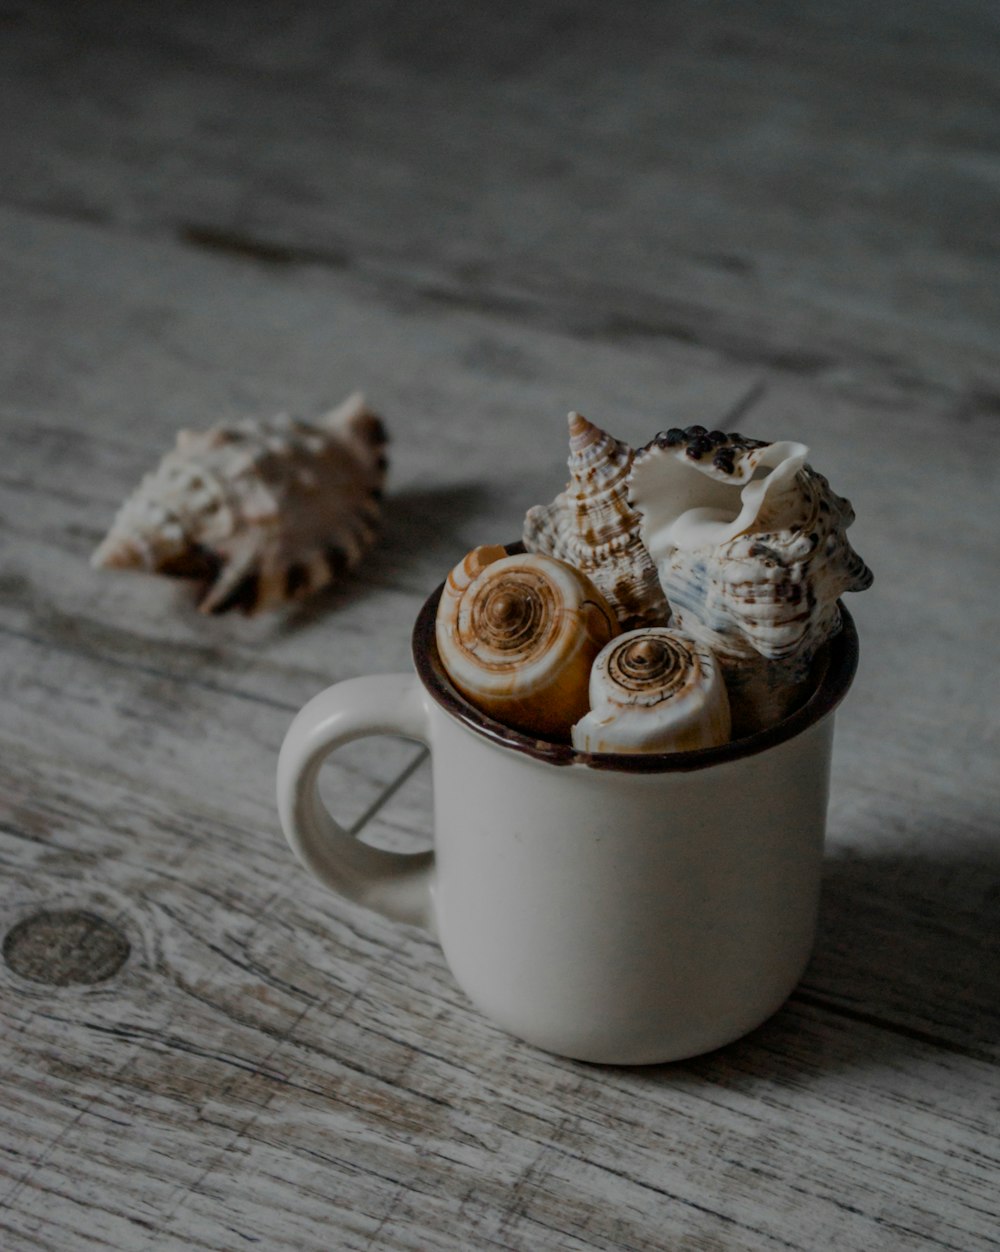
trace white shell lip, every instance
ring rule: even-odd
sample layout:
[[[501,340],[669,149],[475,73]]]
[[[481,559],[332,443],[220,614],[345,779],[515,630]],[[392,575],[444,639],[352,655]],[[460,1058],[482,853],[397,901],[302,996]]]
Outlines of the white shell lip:
[[[458,692],[448,677],[438,655],[435,640],[435,627],[438,603],[444,586],[443,581],[424,603],[418,615],[412,636],[412,653],[418,676],[429,694],[444,711],[471,731],[498,745],[532,757],[541,763],[632,773],[692,772],[754,755],[796,737],[835,711],[846,695],[855,677],[859,659],[858,636],[854,620],[840,601],[841,627],[821,650],[822,674],[810,698],[783,720],[763,730],[716,747],[665,753],[585,753],[572,748],[569,744],[534,738],[514,730],[478,710]],[[520,542],[505,546],[509,556],[525,551]]]
[[[675,450],[652,445],[638,452],[632,467],[630,501],[643,515],[643,538],[649,552],[664,552],[678,547],[685,550],[728,542],[752,525],[760,513],[764,500],[772,492],[787,486],[807,461],[809,447],[796,441],[777,441],[747,452],[731,474],[725,475],[712,470],[710,462],[692,461],[684,456],[684,449]],[[755,476],[761,468],[772,471],[761,479]],[[656,504],[657,500],[669,501],[669,508]]]

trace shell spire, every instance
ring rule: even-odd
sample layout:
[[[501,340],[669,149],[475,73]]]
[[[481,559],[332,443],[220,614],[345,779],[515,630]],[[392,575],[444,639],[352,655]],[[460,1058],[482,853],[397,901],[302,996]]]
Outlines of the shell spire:
[[[267,420],[250,419],[200,432],[180,431],[175,444],[120,509],[109,532],[90,560],[95,567],[139,570],[198,580],[206,584],[198,609],[209,614],[238,608],[249,614],[306,597],[356,567],[377,535],[387,462],[384,450],[388,438],[382,423],[357,393],[312,424],[283,414]]]
[[[534,506],[526,514],[522,537],[527,551],[554,556],[586,574],[612,606],[622,627],[644,624],[664,624],[670,613],[654,565],[640,535],[641,519],[628,500],[628,481],[635,453],[630,446],[608,434],[577,412],[569,413],[569,483],[550,504]]]

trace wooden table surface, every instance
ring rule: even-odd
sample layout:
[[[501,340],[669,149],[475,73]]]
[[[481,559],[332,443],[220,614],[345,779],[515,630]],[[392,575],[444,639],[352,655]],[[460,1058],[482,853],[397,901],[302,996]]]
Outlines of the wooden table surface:
[[[745,4],[472,3],[66,5],[27,2],[0,9],[0,471],[2,758],[0,1246],[7,1252],[47,1249],[366,1249],[973,1250],[1000,1247],[1000,1200],[997,484],[1000,459],[1000,12],[991,0]],[[851,538],[877,573],[874,590],[852,600],[864,649],[858,681],[839,717],[821,921],[813,963],[783,1010],[743,1041],[687,1063],[632,1070],[584,1065],[541,1053],[490,1026],[459,993],[432,938],[337,900],[296,866],[279,833],[272,793],[277,749],[296,709],[334,679],[408,667],[409,627],[421,600],[470,546],[516,538],[524,510],[563,487],[567,409],[576,407],[632,443],[693,421],[802,442],[859,514]],[[285,409],[311,417],[358,386],[384,415],[393,435],[384,534],[359,576],[298,611],[254,620],[199,617],[185,589],[155,578],[94,572],[87,559],[123,499],[184,427]],[[431,823],[427,768],[413,744],[389,741],[346,749],[325,769],[324,788],[341,815],[372,841],[418,847]]]

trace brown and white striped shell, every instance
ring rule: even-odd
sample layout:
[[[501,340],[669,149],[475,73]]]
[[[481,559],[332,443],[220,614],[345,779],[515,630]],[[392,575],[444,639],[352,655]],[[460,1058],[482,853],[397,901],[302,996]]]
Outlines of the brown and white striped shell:
[[[199,580],[207,585],[198,606],[205,613],[220,613],[236,608],[250,614],[304,598],[356,567],[375,538],[380,521],[380,501],[387,469],[385,428],[357,393],[312,424],[283,415],[267,420],[246,420],[201,432],[181,431],[174,446],[125,503],[91,561],[97,567],[140,570]]]
[[[589,684],[590,712],[573,727],[572,740],[575,749],[587,752],[675,752],[717,746],[728,741],[731,729],[729,704],[723,679],[711,650],[678,630],[648,627],[623,634],[609,642],[594,661]]]
[[[808,691],[808,670],[818,650],[840,627],[839,597],[845,592],[865,590],[873,577],[845,535],[855,516],[850,503],[832,492],[826,479],[807,465],[808,447],[792,441],[768,443],[698,427],[669,430],[636,453],[630,481],[631,501],[642,518],[642,534],[673,610],[673,623],[712,649],[723,665],[733,710],[734,731],[738,736],[781,719]]]
[[[600,429],[577,412],[569,413],[570,447],[568,461],[570,480],[565,489],[550,504],[531,507],[524,520],[523,541],[528,551],[555,556],[583,572],[606,597],[624,628],[666,622],[669,613],[653,562],[641,539],[639,517],[628,501],[628,480],[634,455],[633,449]]]
[[[615,614],[602,595],[585,576],[562,561],[536,554],[506,556],[503,547],[486,546],[475,549],[451,571],[441,595],[436,620],[436,644],[443,666],[457,689],[476,707],[511,728],[539,738],[568,739],[572,725],[587,712],[589,674],[594,658],[618,629]]]

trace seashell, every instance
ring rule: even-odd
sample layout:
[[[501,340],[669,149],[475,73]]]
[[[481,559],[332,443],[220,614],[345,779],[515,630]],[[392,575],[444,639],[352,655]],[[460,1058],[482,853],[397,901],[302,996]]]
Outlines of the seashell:
[[[619,631],[613,609],[587,577],[560,560],[537,554],[505,556],[503,547],[478,547],[452,570],[443,589],[436,619],[436,643],[443,666],[457,689],[479,709],[516,730],[542,738],[568,738],[572,725],[587,712],[589,670],[600,649]]]
[[[635,454],[630,483],[631,500],[641,517],[641,532],[673,611],[673,623],[713,650],[723,667],[732,706],[734,733],[739,736],[781,719],[808,695],[813,658],[841,624],[838,599],[844,592],[865,590],[873,576],[849,543],[845,532],[855,518],[850,503],[832,492],[826,479],[807,465],[808,447],[793,441],[769,443],[692,427],[667,431]]]
[[[666,623],[670,613],[654,565],[640,537],[640,518],[628,501],[628,478],[635,452],[626,444],[614,438],[576,412],[569,413],[570,449],[568,463],[571,477],[566,489],[549,504],[530,508],[524,521],[523,542],[528,551],[547,554],[567,562],[587,575],[613,607],[622,627]]]
[[[387,439],[381,420],[368,410],[361,395],[357,393],[313,424],[280,415],[264,422],[250,419],[200,432],[180,431],[174,447],[120,509],[108,534],[91,558],[95,567],[141,570],[208,581],[198,609],[217,614],[236,608],[252,613],[304,598],[356,567],[377,533],[387,461],[383,450]]]
[[[592,668],[589,687],[591,711],[572,728],[573,747],[585,752],[675,752],[714,746],[727,742],[730,736],[730,707],[723,679],[712,652],[692,638],[674,629],[650,628],[627,632],[610,641],[597,657]]]

